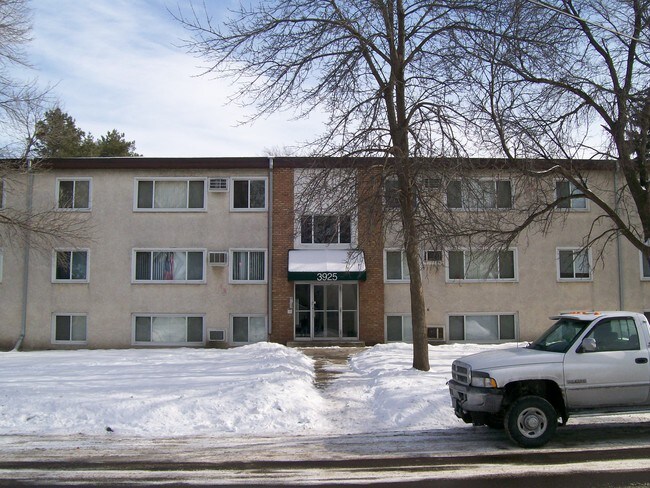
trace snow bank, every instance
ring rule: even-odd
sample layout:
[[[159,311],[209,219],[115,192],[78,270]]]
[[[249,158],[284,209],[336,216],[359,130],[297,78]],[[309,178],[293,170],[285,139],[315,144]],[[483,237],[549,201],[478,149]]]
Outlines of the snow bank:
[[[182,436],[196,434],[213,434],[297,431],[308,429],[323,407],[324,399],[313,386],[313,362],[299,351],[276,344],[263,343],[229,350],[160,349],[152,350],[95,350],[0,353],[0,434],[95,434],[110,429],[121,434],[151,436]]]
[[[50,351],[0,353],[0,434],[64,435],[114,432],[123,435],[166,437],[196,435],[265,435],[369,432],[385,430],[434,429],[460,425],[450,406],[447,386],[451,362],[457,357],[494,346],[451,345],[430,347],[431,371],[425,373],[412,369],[412,346],[405,344],[376,345],[353,357],[350,366],[325,391],[314,387],[313,361],[298,350],[271,343],[260,343],[233,349],[149,349]]]

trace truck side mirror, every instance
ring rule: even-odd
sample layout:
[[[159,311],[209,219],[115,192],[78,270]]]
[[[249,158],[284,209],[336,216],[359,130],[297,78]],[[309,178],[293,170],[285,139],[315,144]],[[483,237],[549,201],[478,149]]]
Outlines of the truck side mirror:
[[[583,340],[579,349],[578,352],[593,352],[597,350],[597,344],[595,339],[591,337],[588,337]]]

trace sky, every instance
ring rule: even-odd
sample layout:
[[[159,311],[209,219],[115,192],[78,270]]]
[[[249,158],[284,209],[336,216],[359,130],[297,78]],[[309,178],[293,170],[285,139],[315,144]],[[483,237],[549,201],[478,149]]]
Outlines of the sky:
[[[188,54],[182,46],[188,34],[169,12],[188,11],[190,0],[30,0],[33,19],[32,42],[26,46],[27,59],[33,67],[30,75],[37,78],[42,86],[52,86],[52,93],[63,110],[75,119],[78,127],[98,137],[113,129],[124,132],[127,140],[135,141],[137,153],[148,157],[257,156],[267,155],[270,149],[288,147],[314,137],[321,130],[317,118],[292,120],[292,113],[283,113],[245,125],[240,124],[252,112],[228,101],[228,97],[234,92],[232,80],[218,79],[211,75],[201,76],[205,61]],[[226,16],[228,7],[238,4],[238,0],[205,0],[215,20]]]

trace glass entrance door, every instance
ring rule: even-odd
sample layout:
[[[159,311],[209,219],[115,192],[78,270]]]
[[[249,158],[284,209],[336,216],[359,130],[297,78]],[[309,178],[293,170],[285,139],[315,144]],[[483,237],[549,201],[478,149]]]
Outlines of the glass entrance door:
[[[304,283],[295,284],[294,311],[295,338],[322,339],[345,339],[358,337],[358,289],[357,284],[321,283],[316,284]]]

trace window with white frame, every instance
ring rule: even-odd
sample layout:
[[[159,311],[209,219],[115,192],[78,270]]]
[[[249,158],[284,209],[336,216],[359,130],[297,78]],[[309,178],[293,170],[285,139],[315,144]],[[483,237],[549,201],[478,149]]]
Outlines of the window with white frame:
[[[52,324],[52,343],[71,343],[82,344],[87,342],[87,316],[84,314],[54,314]]]
[[[89,254],[87,250],[55,250],[53,260],[53,282],[87,282],[89,277],[88,270]]]
[[[91,206],[91,178],[57,178],[57,208],[61,210],[90,210]]]
[[[205,250],[179,250],[134,250],[133,281],[145,283],[204,283],[205,271]]]
[[[231,273],[230,275],[232,283],[266,283],[266,250],[232,250],[230,258]]]
[[[591,254],[589,249],[569,248],[557,249],[557,269],[559,281],[584,281],[592,279],[591,270]]]
[[[451,180],[447,187],[447,206],[452,209],[508,209],[512,208],[512,186],[510,180],[482,179]]]
[[[386,342],[403,342],[412,343],[413,339],[412,324],[412,319],[411,315],[405,314],[391,314],[386,316]]]
[[[579,189],[577,189],[573,183],[565,180],[558,180],[556,183],[556,199],[566,198],[558,204],[558,208],[561,208],[577,210],[587,210],[587,200]]]
[[[158,315],[138,314],[133,316],[133,343],[144,345],[175,345],[202,344],[204,341],[204,317],[200,315],[170,315],[162,314]]]
[[[205,209],[206,180],[202,178],[159,178],[157,179],[136,179],[136,186],[135,209],[145,211],[200,211]]]
[[[466,314],[464,315],[450,315],[448,318],[448,337],[449,341],[461,341],[479,343],[490,343],[516,340],[516,320],[514,314]]]
[[[516,253],[514,249],[504,251],[472,251],[468,250],[448,251],[447,280],[453,280],[478,281],[515,281],[517,277],[516,266]]]
[[[410,279],[409,269],[407,264],[405,251],[401,250],[392,250],[388,249],[384,251],[385,261],[385,277],[386,281],[399,282],[408,282]]]
[[[236,211],[259,211],[266,210],[267,206],[267,178],[259,177],[261,178],[232,178],[231,197],[231,210]]]
[[[262,342],[267,341],[266,317],[262,315],[234,315],[231,317],[232,321],[232,342],[238,344]]]
[[[347,244],[351,243],[351,218],[347,215],[338,216],[334,215],[303,215],[300,220],[300,235],[302,244]]]
[[[646,258],[643,254],[644,253],[639,252],[640,256],[641,266],[641,279],[644,280],[650,280],[650,258]],[[0,273],[0,277],[1,279],[1,275]]]

